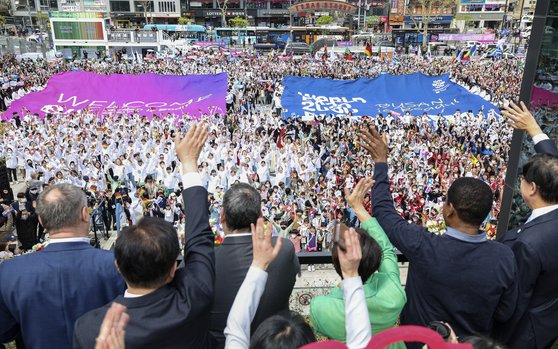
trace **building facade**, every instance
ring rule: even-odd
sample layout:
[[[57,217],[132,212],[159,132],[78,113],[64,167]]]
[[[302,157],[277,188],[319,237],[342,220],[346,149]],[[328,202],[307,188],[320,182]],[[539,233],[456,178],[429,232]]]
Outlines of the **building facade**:
[[[505,0],[460,0],[457,13],[456,25],[463,33],[470,29],[501,29],[505,20],[506,8],[510,4]]]

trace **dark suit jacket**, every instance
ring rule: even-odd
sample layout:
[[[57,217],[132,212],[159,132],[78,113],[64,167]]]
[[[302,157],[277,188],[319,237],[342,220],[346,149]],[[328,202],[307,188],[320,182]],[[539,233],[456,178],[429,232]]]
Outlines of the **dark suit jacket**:
[[[486,335],[491,332],[494,320],[507,321],[513,314],[517,299],[516,265],[511,248],[497,242],[473,237],[461,236],[457,238],[447,235],[436,235],[417,225],[407,223],[395,210],[389,187],[387,163],[376,163],[374,173],[375,182],[372,195],[372,209],[373,213],[393,244],[409,259],[409,267],[406,291],[408,301],[401,314],[401,324],[425,326],[431,321],[435,320],[448,322],[459,337],[477,334]]]
[[[538,153],[553,155],[554,156],[558,156],[558,149],[552,140],[548,139],[550,140],[544,140],[535,145],[535,151]]]
[[[75,321],[79,317],[89,311],[105,304],[124,292],[125,285],[114,264],[114,257],[112,252],[96,249],[86,242],[67,242],[63,243],[49,244],[44,250],[15,258],[0,264],[0,343],[12,340],[21,332],[26,347],[35,349],[46,348],[71,348]]]
[[[159,348],[207,348],[210,342],[208,333],[209,311],[213,296],[215,272],[214,267],[215,262],[213,233],[209,225],[208,212],[207,192],[203,187],[197,186],[184,190],[183,195],[186,213],[184,267],[178,269],[172,282],[147,295],[135,298],[118,297],[113,301],[126,306],[130,319],[126,329],[125,344],[127,348],[144,348],[148,349]],[[75,325],[74,348],[93,348],[104,316],[110,305],[109,303],[103,307],[92,311],[79,318]]]
[[[214,302],[211,311],[210,331],[217,342],[217,347],[224,347],[224,337],[223,332],[226,326],[227,318],[237,293],[247,273],[253,258],[251,235],[237,236],[226,236],[222,245],[216,249],[216,278]],[[289,299],[296,280],[296,276],[300,271],[300,266],[292,243],[287,239],[283,239],[281,251],[277,257],[268,267],[268,277],[265,289],[260,301],[258,309],[252,323],[252,334],[263,320],[281,311],[289,309]],[[272,240],[275,244],[276,237]]]
[[[511,247],[514,252],[518,267],[518,274],[520,295],[516,312],[510,321],[498,324],[495,335],[507,343],[510,348],[514,349],[549,348],[558,337],[558,259],[556,255],[558,248],[558,210],[554,210],[514,229],[509,231],[500,238],[501,242]],[[535,147],[536,152],[558,156],[558,150],[552,140],[546,140],[538,143]]]

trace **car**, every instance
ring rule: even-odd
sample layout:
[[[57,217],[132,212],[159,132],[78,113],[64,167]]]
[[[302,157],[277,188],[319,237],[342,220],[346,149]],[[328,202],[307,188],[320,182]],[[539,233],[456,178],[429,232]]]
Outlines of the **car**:
[[[303,54],[310,53],[311,51],[310,47],[308,44],[301,42],[291,42],[287,44],[286,43],[285,50],[287,54]]]

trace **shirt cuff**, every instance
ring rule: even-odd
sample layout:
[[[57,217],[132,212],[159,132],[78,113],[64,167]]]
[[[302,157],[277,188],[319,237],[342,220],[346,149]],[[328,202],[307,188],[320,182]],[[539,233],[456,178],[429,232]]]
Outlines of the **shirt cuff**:
[[[358,288],[358,287],[362,287],[362,280],[360,276],[356,276],[351,278],[345,279],[342,280],[342,287],[344,294],[348,293],[352,293],[352,290],[354,290]]]
[[[544,133],[540,133],[532,137],[532,138],[534,145],[535,145],[542,141],[550,139],[549,136]]]
[[[189,188],[199,186],[203,186],[202,184],[202,180],[200,174],[196,172],[188,172],[190,173],[183,174],[182,177],[182,181],[184,190],[188,189]]]

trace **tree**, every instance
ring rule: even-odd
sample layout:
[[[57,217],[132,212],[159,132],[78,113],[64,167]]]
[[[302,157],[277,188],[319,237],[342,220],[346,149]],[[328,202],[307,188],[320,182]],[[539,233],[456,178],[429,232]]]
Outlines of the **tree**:
[[[221,12],[221,18],[222,26],[225,27],[227,26],[226,17],[226,13],[228,6],[228,1],[230,0],[216,0],[218,7]]]
[[[244,18],[240,17],[237,16],[229,20],[229,23],[231,27],[238,28],[244,28],[248,26],[248,20]]]
[[[368,28],[372,28],[380,23],[380,17],[378,16],[369,16],[367,19],[366,23],[366,27]]]
[[[178,24],[183,25],[185,25],[193,23],[193,20],[189,17],[185,17],[181,16],[183,17],[178,18]]]
[[[0,14],[4,16],[11,16],[11,4],[10,0],[0,0]]]
[[[2,33],[4,33],[4,29],[7,22],[5,17],[1,15],[0,16],[0,29]]]
[[[449,8],[453,14],[455,11],[459,0],[410,0],[405,16],[409,16],[418,32],[423,34],[423,38],[422,43],[423,47],[427,47],[427,37],[429,24],[433,21],[433,17],[446,13]],[[421,19],[418,22],[415,18],[416,12],[420,12]]]
[[[49,18],[48,14],[47,14],[43,12],[38,12],[36,17],[37,19],[37,21],[41,30],[42,31],[46,30],[48,26]]]
[[[318,18],[315,22],[316,25],[319,26],[323,26],[331,24],[333,21],[333,17],[328,15],[324,16],[322,16]]]
[[[143,0],[141,1],[140,2],[140,6],[142,7],[144,15],[146,22],[146,24],[149,24],[150,22],[148,15],[148,12],[152,12],[153,10],[153,2],[150,0]]]

